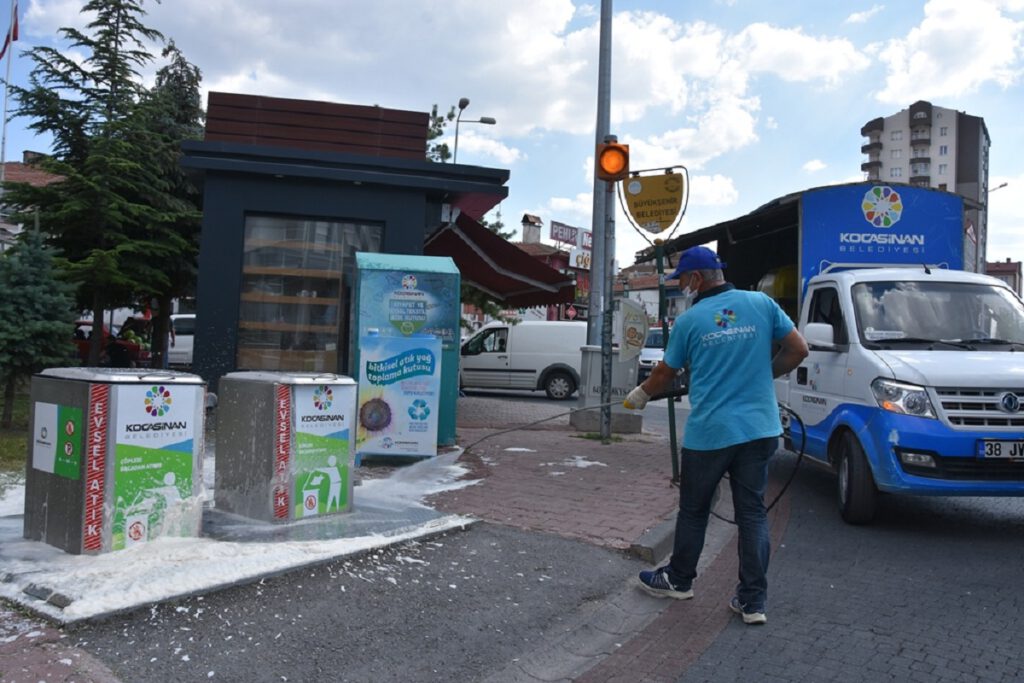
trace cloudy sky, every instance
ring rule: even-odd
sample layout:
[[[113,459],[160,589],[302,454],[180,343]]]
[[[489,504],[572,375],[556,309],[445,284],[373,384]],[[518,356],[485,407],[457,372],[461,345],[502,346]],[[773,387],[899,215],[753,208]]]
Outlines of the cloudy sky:
[[[874,117],[891,115],[920,98],[984,118],[991,136],[991,187],[1009,183],[991,195],[989,260],[1024,259],[1024,101],[1020,84],[1024,65],[1024,0],[900,0],[828,3],[805,0],[614,0],[611,131],[630,144],[632,168],[686,165],[692,177],[690,208],[679,230],[689,231],[741,215],[780,195],[816,186],[862,179],[861,126]],[[459,163],[510,168],[509,197],[499,206],[504,224],[518,228],[523,213],[587,228],[591,225],[593,148],[595,140],[599,3],[564,0],[168,0],[146,3],[148,24],[170,37],[203,72],[205,89],[429,111],[435,103],[446,109],[465,96],[472,101],[463,118],[495,117],[498,125],[462,124],[459,136]],[[11,80],[23,83],[31,64],[19,53],[35,44],[55,45],[59,26],[82,26],[81,0],[20,0],[20,34]],[[14,120],[8,127],[6,158],[16,161],[24,149],[46,150],[47,141],[25,131],[26,121]],[[616,233],[620,267],[628,265],[645,242],[620,214]]]

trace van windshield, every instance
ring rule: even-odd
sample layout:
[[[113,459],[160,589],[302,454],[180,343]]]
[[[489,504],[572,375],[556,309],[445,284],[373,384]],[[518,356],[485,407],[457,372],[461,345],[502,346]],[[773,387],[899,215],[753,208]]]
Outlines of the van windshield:
[[[951,341],[986,343],[1024,343],[1024,304],[1004,288],[990,285],[953,282],[912,282],[884,281],[855,284],[851,290],[860,337],[864,343],[889,343],[900,340],[908,342]]]

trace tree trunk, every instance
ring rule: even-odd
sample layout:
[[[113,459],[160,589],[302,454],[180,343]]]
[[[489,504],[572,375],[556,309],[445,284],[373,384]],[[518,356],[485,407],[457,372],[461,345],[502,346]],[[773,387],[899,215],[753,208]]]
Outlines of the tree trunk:
[[[151,367],[158,368],[166,368],[170,339],[170,320],[172,300],[170,296],[162,295],[157,299],[157,313],[154,319],[151,346],[153,362]]]
[[[106,340],[103,333],[104,327],[104,322],[103,318],[104,310],[104,302],[101,293],[97,291],[94,295],[93,300],[93,312],[92,337],[90,341],[88,360],[88,366],[93,367],[99,366],[103,355],[104,347]]]
[[[11,429],[13,420],[13,411],[17,378],[15,374],[11,373],[8,377],[4,389],[4,403],[2,417],[0,420],[0,426],[4,429]]]

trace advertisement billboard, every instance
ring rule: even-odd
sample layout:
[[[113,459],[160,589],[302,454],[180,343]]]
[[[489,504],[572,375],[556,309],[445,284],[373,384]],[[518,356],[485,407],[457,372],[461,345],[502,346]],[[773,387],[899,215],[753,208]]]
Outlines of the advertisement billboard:
[[[931,189],[897,185],[863,183],[823,188],[804,192],[802,200],[801,288],[812,277],[835,265],[924,264],[955,269],[963,269],[963,200],[956,194]]]

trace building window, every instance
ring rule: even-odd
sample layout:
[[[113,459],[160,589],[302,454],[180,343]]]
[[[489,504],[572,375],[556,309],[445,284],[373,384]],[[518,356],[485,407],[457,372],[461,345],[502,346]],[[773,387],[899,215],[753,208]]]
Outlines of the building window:
[[[945,183],[941,183],[938,185],[938,189],[942,191],[946,191],[947,189],[947,184]]]
[[[902,154],[902,150],[900,149],[895,149],[891,150],[891,158],[894,159],[900,159]]]
[[[902,167],[894,167],[890,169],[890,178],[898,178],[902,177]]]
[[[898,141],[902,140],[902,130],[896,130],[891,132],[891,141]]]
[[[939,136],[943,137],[947,136],[948,132],[948,127],[942,126],[944,127],[940,127],[939,132]]]
[[[353,272],[355,251],[380,252],[384,226],[295,216],[248,215],[245,220],[238,340],[236,363],[239,369],[344,372],[347,364],[345,354],[349,341],[349,292],[346,280]]]
[[[941,175],[946,175],[948,167],[948,164],[939,164],[938,167],[938,174]]]
[[[944,156],[948,154],[948,146],[946,145],[940,145],[939,148],[939,154],[940,156]]]

